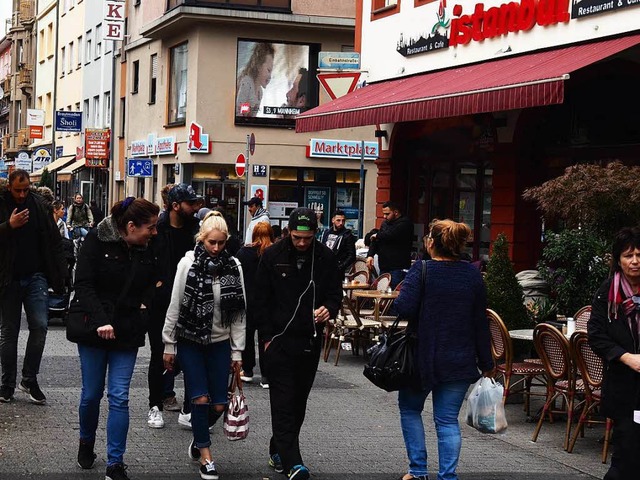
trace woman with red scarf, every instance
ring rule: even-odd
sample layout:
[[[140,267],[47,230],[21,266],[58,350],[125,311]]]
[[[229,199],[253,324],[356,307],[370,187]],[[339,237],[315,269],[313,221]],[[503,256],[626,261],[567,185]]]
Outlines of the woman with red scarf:
[[[605,281],[594,297],[591,316],[588,326],[589,342],[592,348],[605,362],[603,386],[602,413],[615,421],[613,437],[614,451],[609,470],[603,480],[628,480],[635,479],[640,471],[640,376],[640,227],[620,229],[615,238],[612,249],[612,277]]]

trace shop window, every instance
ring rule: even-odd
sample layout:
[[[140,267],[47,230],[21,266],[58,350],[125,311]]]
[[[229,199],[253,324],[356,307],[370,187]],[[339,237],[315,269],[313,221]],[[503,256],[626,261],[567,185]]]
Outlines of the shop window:
[[[303,173],[303,181],[306,182],[315,182],[315,171],[313,170],[304,170]]]
[[[392,15],[400,12],[401,0],[372,0],[372,8],[371,19],[372,21]]]
[[[186,120],[187,96],[188,47],[188,43],[184,43],[170,49],[170,68],[169,91],[169,116],[168,120],[170,124],[183,124]]]
[[[360,171],[358,170],[349,170],[344,172],[344,183],[360,183]]]
[[[288,168],[270,167],[270,180],[291,181],[297,181],[297,168]]]

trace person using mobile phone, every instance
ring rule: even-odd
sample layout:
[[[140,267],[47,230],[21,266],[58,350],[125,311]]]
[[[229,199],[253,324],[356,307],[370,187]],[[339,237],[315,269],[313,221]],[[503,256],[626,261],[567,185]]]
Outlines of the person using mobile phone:
[[[17,169],[9,175],[8,188],[0,192],[0,353],[2,372],[0,391],[0,402],[7,403],[12,401],[16,387],[23,391],[33,404],[46,404],[46,397],[38,385],[37,378],[46,340],[48,325],[48,293],[50,286],[57,293],[61,293],[68,270],[59,232],[49,207],[41,196],[32,191],[28,171]],[[29,329],[29,336],[24,356],[21,381],[17,386],[17,347],[23,306],[25,311]]]

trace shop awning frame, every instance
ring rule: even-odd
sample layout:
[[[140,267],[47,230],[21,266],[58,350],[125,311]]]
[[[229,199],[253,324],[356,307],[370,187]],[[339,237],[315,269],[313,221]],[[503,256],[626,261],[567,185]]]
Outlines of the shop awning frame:
[[[564,102],[564,85],[570,73],[609,57],[640,43],[640,34],[622,37],[521,55],[435,72],[431,72],[372,84],[296,116],[296,133],[309,132],[342,128],[431,119],[557,104]]]
[[[59,175],[69,174],[73,174],[74,173],[78,170],[85,167],[85,163],[86,163],[84,158],[77,160],[63,169],[58,172]]]
[[[66,155],[68,156],[63,156],[57,159],[45,167],[51,173],[56,172],[60,169],[70,164],[74,159],[76,155]],[[39,181],[40,178],[44,170],[44,168],[31,173],[30,177],[32,181]],[[37,178],[37,180],[33,179]]]

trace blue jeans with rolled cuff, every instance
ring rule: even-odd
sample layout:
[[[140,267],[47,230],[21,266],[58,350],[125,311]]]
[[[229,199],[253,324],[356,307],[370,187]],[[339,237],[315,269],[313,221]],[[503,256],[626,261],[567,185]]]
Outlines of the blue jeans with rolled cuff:
[[[185,340],[179,339],[177,346],[177,358],[181,365],[186,385],[191,401],[191,422],[196,448],[205,448],[211,445],[209,430],[209,405],[225,405],[229,402],[227,396],[231,357],[231,348],[229,340],[203,345]],[[208,398],[208,402],[203,404],[192,402],[196,399],[203,396]]]
[[[79,410],[80,432],[80,440],[84,442],[94,441],[99,419],[100,407],[100,402],[103,396],[106,377],[107,383],[107,394],[109,406],[107,420],[107,466],[122,464],[125,450],[129,425],[129,391],[137,355],[137,349],[121,350],[110,350],[78,344],[82,376],[82,387]]]
[[[458,480],[456,472],[461,446],[461,436],[458,418],[460,410],[471,381],[462,381],[446,382],[436,385],[431,391],[423,390],[404,389],[399,391],[398,398],[402,431],[409,462],[409,473],[415,476],[427,475],[427,453],[422,413],[426,399],[432,392],[433,414],[438,442],[439,465],[438,480]]]
[[[2,366],[2,386],[15,389],[17,372],[18,342],[23,304],[25,310],[29,332],[25,353],[22,372],[22,376],[26,383],[36,381],[45,345],[48,328],[48,283],[44,274],[40,273],[35,273],[24,278],[11,281],[2,291],[2,296],[0,300],[0,362]]]

